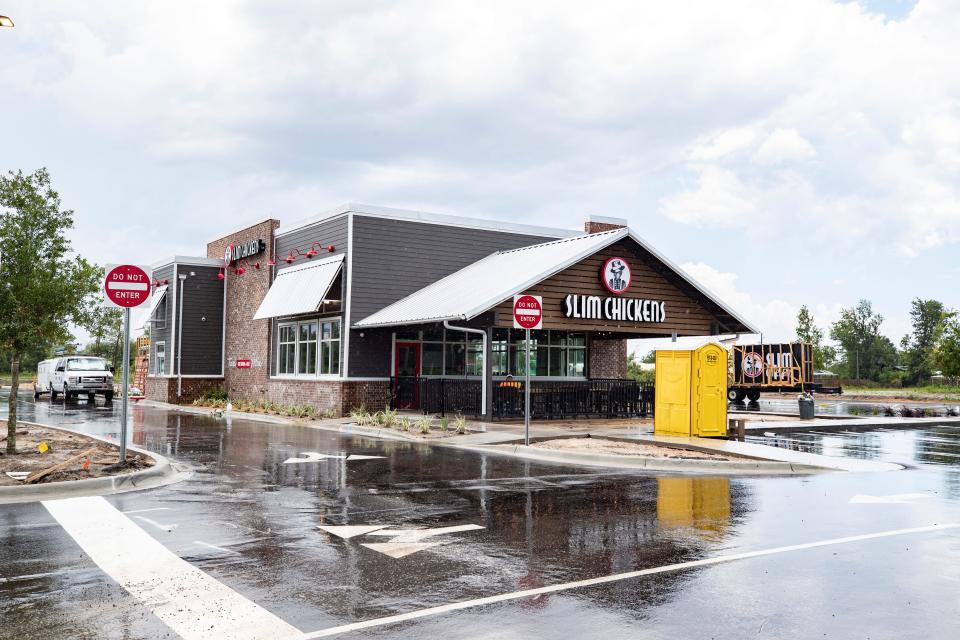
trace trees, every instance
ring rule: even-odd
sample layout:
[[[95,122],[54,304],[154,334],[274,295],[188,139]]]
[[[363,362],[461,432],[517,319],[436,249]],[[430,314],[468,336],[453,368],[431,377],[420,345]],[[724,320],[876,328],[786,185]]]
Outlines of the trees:
[[[834,364],[836,357],[836,351],[833,347],[823,344],[823,332],[816,324],[812,314],[807,306],[803,305],[798,312],[796,334],[799,341],[811,344],[813,349],[814,368],[818,370],[828,368]]]
[[[42,168],[31,174],[9,172],[6,176],[0,176],[0,347],[9,350],[11,357],[11,389],[9,401],[7,453],[16,453],[16,404],[21,357],[32,349],[68,338],[67,325],[82,315],[85,302],[98,288],[100,270],[80,257],[71,255],[70,243],[65,234],[73,225],[73,212],[62,208],[58,193],[53,190],[48,172]]]
[[[954,314],[950,314],[942,324],[939,340],[932,359],[946,377],[960,377],[960,319]]]
[[[904,337],[902,344],[904,352],[904,363],[907,368],[907,375],[905,381],[909,384],[917,384],[930,377],[932,372],[934,349],[944,327],[944,322],[951,314],[947,312],[945,306],[939,301],[931,299],[925,300],[917,298],[912,301],[910,315],[913,329],[912,333]]]
[[[831,338],[839,343],[842,353],[841,372],[844,377],[877,380],[882,371],[890,369],[897,364],[898,356],[895,345],[878,331],[884,317],[873,312],[871,301],[861,299],[856,307],[842,310],[840,319],[833,324],[830,331]]]

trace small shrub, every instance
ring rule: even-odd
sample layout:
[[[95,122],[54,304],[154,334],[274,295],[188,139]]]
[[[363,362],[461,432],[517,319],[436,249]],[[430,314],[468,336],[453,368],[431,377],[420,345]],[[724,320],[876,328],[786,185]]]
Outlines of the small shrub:
[[[909,407],[905,406],[901,408],[900,415],[903,417],[915,417],[915,411]]]
[[[412,421],[410,417],[405,416],[398,419],[398,426],[400,430],[405,432],[409,431],[412,425]]]
[[[429,433],[431,425],[431,418],[427,417],[423,417],[418,420],[416,424],[416,427],[420,434],[425,434]]]
[[[956,417],[960,416],[960,407],[955,406],[947,408],[946,415],[949,417]]]
[[[202,393],[200,397],[205,400],[216,401],[226,401],[228,397],[226,391],[221,387],[217,387],[206,391]]]
[[[446,432],[448,429],[449,423],[449,419],[445,416],[441,418],[440,423],[440,428],[441,432]]]
[[[456,433],[462,435],[466,433],[466,427],[467,423],[466,418],[462,415],[458,414],[454,420],[455,429]]]
[[[895,408],[891,406],[883,406],[883,414],[888,417],[896,417],[897,413]]]
[[[324,410],[321,414],[323,418],[328,419],[339,417],[336,410],[332,408],[329,408]]]
[[[384,427],[388,428],[392,428],[396,422],[398,412],[395,410],[391,410],[387,405],[382,413],[380,413],[381,419],[381,423]]]
[[[861,411],[860,407],[854,406],[850,406],[847,412],[851,415],[856,416],[860,415]]]

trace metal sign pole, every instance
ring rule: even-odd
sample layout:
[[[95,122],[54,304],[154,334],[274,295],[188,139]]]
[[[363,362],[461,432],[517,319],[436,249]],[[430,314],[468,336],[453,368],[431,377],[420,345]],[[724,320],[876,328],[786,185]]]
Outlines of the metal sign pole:
[[[129,347],[130,339],[130,308],[124,308],[124,341],[122,351],[123,355],[121,389],[121,396],[122,400],[121,411],[120,457],[120,463],[126,463],[126,457],[127,424],[128,404]]]
[[[525,402],[525,445],[529,446],[530,416],[530,371],[531,359],[530,352],[531,348],[530,329],[525,329],[526,351],[525,382],[524,388]]]

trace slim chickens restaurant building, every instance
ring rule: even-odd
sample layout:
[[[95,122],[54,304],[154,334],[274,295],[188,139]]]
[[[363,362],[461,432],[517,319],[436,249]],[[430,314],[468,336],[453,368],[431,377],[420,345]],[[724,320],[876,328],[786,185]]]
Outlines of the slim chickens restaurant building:
[[[591,217],[582,230],[568,230],[351,204],[287,226],[271,218],[208,243],[205,257],[176,256],[154,265],[155,288],[148,322],[151,341],[146,396],[157,400],[184,403],[220,386],[234,399],[311,406],[328,415],[343,415],[358,406],[472,414],[493,419],[514,417],[522,409],[520,385],[525,369],[523,331],[513,330],[512,299],[519,292],[543,297],[543,330],[532,332],[531,391],[534,417],[629,416],[647,412],[645,389],[626,378],[626,339],[756,332],[750,324],[645,242],[620,219]]]

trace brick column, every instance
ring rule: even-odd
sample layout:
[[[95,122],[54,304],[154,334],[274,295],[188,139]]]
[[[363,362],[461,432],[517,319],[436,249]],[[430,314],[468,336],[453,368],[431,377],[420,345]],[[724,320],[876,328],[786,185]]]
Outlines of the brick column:
[[[591,339],[589,349],[589,378],[594,379],[604,378],[615,379],[625,379],[627,371],[627,341],[623,339]]]

